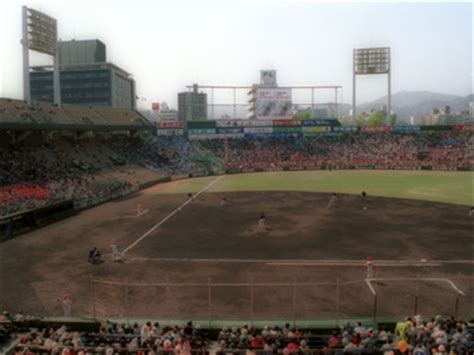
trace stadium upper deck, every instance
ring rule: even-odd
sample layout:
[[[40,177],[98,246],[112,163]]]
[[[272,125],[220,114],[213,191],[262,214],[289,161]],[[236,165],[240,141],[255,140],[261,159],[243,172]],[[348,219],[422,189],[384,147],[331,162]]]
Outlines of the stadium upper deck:
[[[0,123],[10,126],[28,126],[28,128],[40,127],[47,129],[49,125],[67,125],[91,128],[95,126],[98,127],[119,127],[121,126],[129,128],[151,128],[152,126],[148,120],[138,112],[131,109],[73,105],[66,105],[60,108],[49,103],[39,102],[29,106],[24,101],[4,98],[0,98]]]

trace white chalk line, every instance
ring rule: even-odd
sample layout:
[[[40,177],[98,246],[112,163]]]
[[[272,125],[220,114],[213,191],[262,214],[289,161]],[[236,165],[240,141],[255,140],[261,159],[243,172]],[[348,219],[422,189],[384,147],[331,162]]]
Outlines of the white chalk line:
[[[364,266],[366,262],[311,262],[307,263],[303,262],[271,262],[266,265],[273,266],[309,266],[313,267],[328,266],[345,266],[349,267],[356,266]],[[403,263],[393,262],[378,262],[376,267],[439,267],[443,265],[440,263],[427,262],[421,263],[422,262],[413,263],[409,263],[401,262]]]
[[[372,285],[369,279],[367,278],[366,277],[365,282],[369,288],[372,294],[372,295],[376,296],[376,294],[375,290]]]
[[[375,282],[380,281],[388,282],[391,281],[419,281],[440,282],[445,282],[449,284],[454,290],[457,293],[465,297],[465,293],[456,286],[453,281],[447,278],[373,278],[375,279],[370,279]]]
[[[151,228],[141,236],[125,249],[124,248],[123,254],[127,253],[130,250],[154,231],[180,211],[196,198],[202,193],[206,191],[216,183],[225,177],[225,174],[216,178],[190,198],[188,199],[181,205],[174,210],[167,216]]]
[[[254,263],[265,264],[268,266],[318,266],[322,267],[333,266],[345,266],[349,267],[358,266],[365,266],[365,260],[348,260],[344,259],[328,260],[311,260],[295,259],[291,260],[277,259],[252,259],[230,258],[163,258],[141,257],[135,257],[130,259],[133,261],[160,262],[185,262],[208,263]],[[379,267],[439,267],[445,264],[455,263],[462,264],[473,264],[473,261],[465,260],[452,260],[448,261],[442,260],[436,260],[423,262],[415,260],[376,260],[374,263]]]

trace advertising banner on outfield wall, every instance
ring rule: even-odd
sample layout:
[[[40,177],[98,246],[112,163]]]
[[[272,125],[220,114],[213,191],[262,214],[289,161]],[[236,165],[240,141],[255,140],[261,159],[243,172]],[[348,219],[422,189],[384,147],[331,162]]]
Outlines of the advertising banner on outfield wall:
[[[323,133],[328,132],[331,130],[331,127],[325,126],[314,126],[312,127],[302,127],[302,131],[305,132]]]
[[[274,133],[287,132],[301,132],[302,127],[273,127],[273,131]]]
[[[453,130],[458,131],[468,131],[473,132],[474,130],[474,125],[466,125],[458,124],[460,125],[455,125],[453,126]]]
[[[335,124],[336,122],[336,120],[332,119],[307,119],[303,120],[298,120],[302,126],[331,126]]]
[[[237,139],[244,138],[244,134],[243,133],[239,134],[204,134],[192,135],[188,135],[189,140],[197,140],[216,139],[222,139],[229,138],[227,139],[235,138]]]
[[[238,128],[232,127],[230,128],[216,128],[216,133],[219,134],[236,134],[243,133],[243,128],[241,127],[236,127]]]
[[[186,123],[186,127],[189,129],[208,129],[215,128],[216,126],[216,121],[208,120],[204,121],[187,121]]]
[[[271,127],[272,125],[272,121],[270,120],[248,120],[246,126],[249,127]]]
[[[284,119],[280,119],[278,120],[273,120],[272,122],[273,126],[297,126],[301,125],[301,121],[300,120]]]
[[[297,132],[273,132],[271,136],[273,137],[282,138],[292,137],[297,138],[301,136],[301,133]]]
[[[423,125],[425,126],[420,126],[420,131],[449,131],[453,130],[455,126],[447,125]]]
[[[273,132],[273,128],[271,127],[245,127],[244,129],[244,133],[271,133]]]
[[[214,134],[216,133],[214,128],[202,128],[200,129],[188,129],[188,131],[187,131],[189,135],[209,135]]]
[[[321,136],[323,133],[326,137],[326,135],[335,135],[334,133],[326,132],[303,132],[303,137],[312,137]]]
[[[361,126],[360,129],[361,132],[389,132],[390,128],[389,126]]]
[[[156,127],[159,128],[180,129],[182,129],[185,127],[184,122],[185,121],[180,121],[162,120],[164,121],[159,121],[156,123]]]
[[[184,133],[184,129],[157,129],[157,135],[162,136],[180,135],[183,135]]]
[[[267,138],[273,136],[273,133],[271,132],[255,132],[253,133],[245,133],[245,138],[248,139],[263,138]]]
[[[416,132],[420,130],[420,126],[417,126],[405,125],[403,126],[395,126],[391,127],[391,131],[394,132]]]
[[[354,126],[334,126],[331,128],[332,132],[358,132],[359,128],[360,127]]]
[[[244,119],[238,120],[226,120],[222,119],[220,120],[216,120],[216,127],[243,127],[247,126],[248,120],[242,120]]]

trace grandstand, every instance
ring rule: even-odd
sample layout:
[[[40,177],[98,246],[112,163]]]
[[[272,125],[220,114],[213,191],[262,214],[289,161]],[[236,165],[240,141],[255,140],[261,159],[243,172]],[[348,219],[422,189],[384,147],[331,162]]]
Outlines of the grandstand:
[[[138,112],[133,109],[75,105],[65,105],[59,108],[53,104],[40,102],[28,105],[23,101],[19,100],[0,98],[0,120],[5,128],[42,129],[57,129],[61,128],[70,129],[92,129],[96,130],[103,129],[107,130],[118,129],[123,130],[142,129],[146,129],[150,130],[152,126],[150,122]],[[38,127],[37,124],[52,125]]]

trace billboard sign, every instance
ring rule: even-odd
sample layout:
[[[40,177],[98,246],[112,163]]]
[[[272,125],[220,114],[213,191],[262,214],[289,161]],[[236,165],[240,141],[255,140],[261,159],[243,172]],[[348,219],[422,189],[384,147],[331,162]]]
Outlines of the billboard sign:
[[[255,111],[257,119],[290,119],[292,116],[292,108],[291,89],[265,88],[258,88],[257,93],[255,107]]]
[[[160,109],[160,103],[152,103],[152,110],[155,111],[159,111]]]
[[[158,128],[177,129],[183,129],[184,127],[184,121],[178,121],[162,120],[164,121],[159,121],[156,123],[156,127]]]
[[[271,133],[273,132],[273,128],[271,127],[248,127],[244,128],[244,133],[268,133],[266,134]]]
[[[307,127],[302,127],[302,131],[305,132],[311,132],[316,133],[314,132],[321,133],[329,132],[331,128],[332,127],[326,126],[305,126]]]
[[[393,126],[391,129],[392,132],[415,132],[420,130],[420,126],[402,125],[400,126]]]
[[[169,136],[180,135],[184,135],[184,130],[182,129],[157,129],[157,131],[156,131],[158,136]]]
[[[332,128],[332,132],[358,132],[358,130],[359,130],[357,126],[333,126]]]
[[[458,124],[453,126],[453,130],[458,131],[474,131],[474,125],[468,125]]]
[[[361,126],[360,129],[361,132],[389,132],[390,128],[389,126]]]
[[[299,126],[301,125],[301,121],[297,120],[287,119],[281,119],[277,120],[273,120],[273,126]]]
[[[218,134],[234,134],[243,133],[243,128],[241,127],[232,127],[228,128],[216,128],[217,135]]]
[[[29,49],[54,56],[56,52],[57,38],[57,20],[43,13],[27,7],[26,18],[28,31],[27,36],[27,45]]]
[[[354,66],[355,74],[361,74],[365,75],[370,74],[387,74],[390,70],[390,47],[382,47],[380,48],[362,48],[354,50]]]

